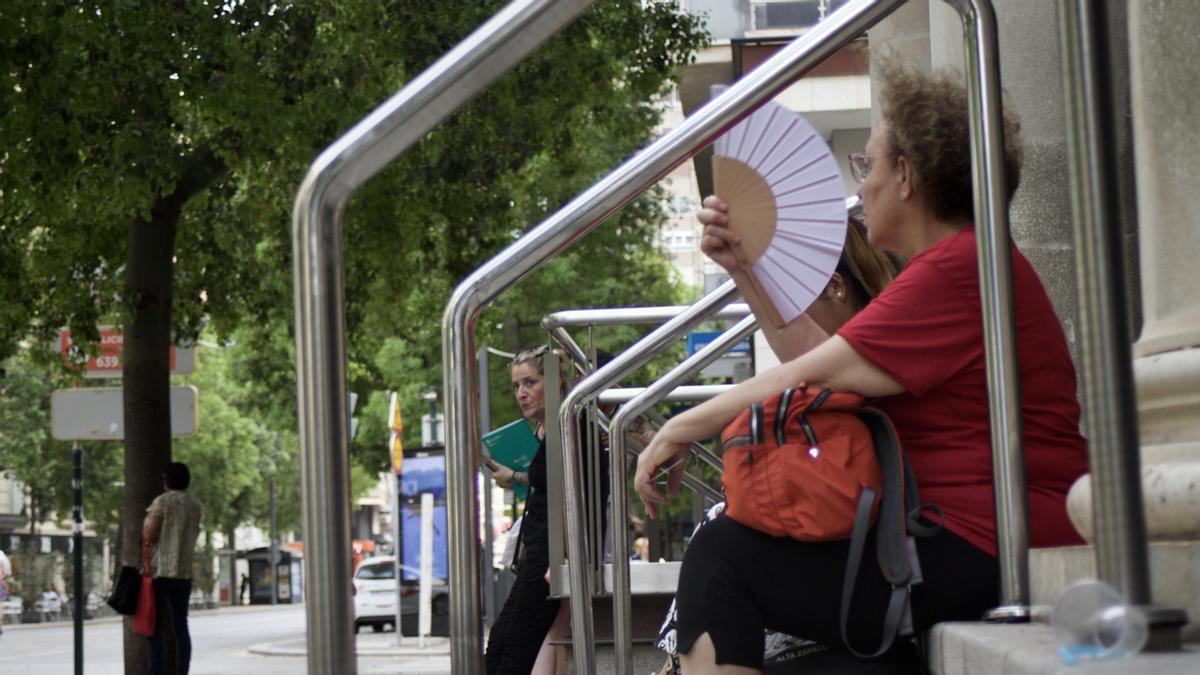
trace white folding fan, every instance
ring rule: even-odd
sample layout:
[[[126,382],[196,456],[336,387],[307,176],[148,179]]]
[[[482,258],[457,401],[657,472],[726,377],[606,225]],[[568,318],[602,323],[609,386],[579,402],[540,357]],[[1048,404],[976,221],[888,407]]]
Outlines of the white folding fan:
[[[835,270],[844,243],[847,218],[841,170],[822,137],[803,117],[774,103],[767,103],[715,141],[713,158],[714,192],[729,205],[729,226],[742,240],[733,250],[748,273],[752,289],[762,302],[776,327],[782,327],[801,314],[822,291]]]

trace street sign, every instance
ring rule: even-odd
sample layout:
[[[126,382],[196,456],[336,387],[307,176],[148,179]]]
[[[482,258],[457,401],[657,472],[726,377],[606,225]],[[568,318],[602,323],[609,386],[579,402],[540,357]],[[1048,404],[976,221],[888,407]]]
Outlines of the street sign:
[[[685,350],[687,357],[692,355],[722,335],[723,331],[694,331],[687,334],[685,341]],[[748,356],[750,352],[750,338],[744,338],[726,352],[725,357],[735,357]]]
[[[704,368],[700,373],[702,377],[725,378],[733,377],[736,382],[746,378],[751,367],[750,353],[751,349],[749,338],[744,338],[714,362]],[[694,331],[686,335],[685,346],[685,352],[687,356],[691,356],[722,335],[722,331]]]
[[[123,333],[119,327],[102,326],[98,328],[100,336],[100,354],[88,357],[84,374],[85,378],[122,378]],[[171,345],[169,352],[169,366],[171,375],[190,375],[195,369],[195,358],[194,349],[190,347],[178,347]],[[69,330],[64,329],[60,331],[59,350],[65,360],[69,358],[71,350],[79,348],[72,342]]]
[[[60,440],[122,440],[124,436],[123,401],[121,388],[78,388],[53,391],[51,402],[51,429],[53,437]],[[171,436],[176,437],[196,434],[198,423],[198,392],[194,386],[171,386],[170,400]]]

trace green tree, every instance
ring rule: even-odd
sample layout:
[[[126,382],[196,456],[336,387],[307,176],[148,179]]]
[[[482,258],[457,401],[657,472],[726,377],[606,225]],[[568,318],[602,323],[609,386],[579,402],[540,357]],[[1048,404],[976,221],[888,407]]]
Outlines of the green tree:
[[[386,0],[339,3],[108,2],[82,4],[45,2],[0,5],[0,148],[0,292],[7,293],[0,318],[0,356],[30,334],[43,349],[61,325],[86,344],[103,320],[125,325],[125,423],[124,552],[135,551],[137,522],[157,490],[160,470],[170,459],[167,356],[169,342],[195,337],[206,319],[219,335],[277,343],[245,357],[247,377],[267,374],[275,384],[264,406],[283,418],[294,364],[281,365],[291,327],[289,212],[294,192],[312,158],[348,126],[435,60],[500,7],[501,2],[432,3]],[[344,225],[353,386],[367,394],[383,383],[373,356],[388,338],[406,342],[422,376],[437,371],[438,318],[449,291],[464,275],[648,139],[658,116],[650,101],[703,40],[698,23],[667,0],[605,0],[425,139],[354,197]],[[608,260],[638,280],[643,270],[669,288],[660,265],[643,256],[658,211],[650,198],[619,215],[596,240],[589,264]],[[638,302],[661,294],[654,284],[621,286],[631,297],[608,296],[587,284],[549,289],[558,307],[589,296],[607,302]],[[140,655],[127,638],[127,672],[139,671]],[[508,316],[533,320],[532,308],[513,302]]]
[[[46,513],[53,512],[63,513],[63,505],[69,509],[72,499],[70,484],[70,444],[52,439],[50,432],[50,394],[55,387],[50,369],[33,364],[22,352],[3,362],[4,378],[0,382],[0,469],[19,479],[25,487],[29,503],[30,535]]]

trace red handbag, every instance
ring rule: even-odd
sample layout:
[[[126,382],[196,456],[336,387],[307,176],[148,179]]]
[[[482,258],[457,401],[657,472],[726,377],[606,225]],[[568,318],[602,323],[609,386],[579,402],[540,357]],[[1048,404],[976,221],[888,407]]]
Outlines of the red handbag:
[[[861,395],[800,387],[782,392],[778,397],[749,406],[723,431],[724,469],[722,480],[726,498],[725,515],[738,522],[775,537],[787,536],[804,542],[850,539],[863,495],[869,495],[869,525],[874,523],[883,481],[871,429],[857,414],[864,404]]]
[[[800,387],[782,392],[778,397],[749,406],[722,433],[726,517],[774,537],[784,536],[803,541],[850,540],[842,590],[840,621],[843,642],[858,657],[875,657],[886,653],[896,637],[912,634],[909,588],[922,582],[914,536],[933,536],[941,525],[922,521],[922,511],[941,512],[934,506],[920,504],[915,478],[890,421],[882,411],[864,406],[861,395]],[[875,525],[876,555],[883,577],[893,586],[884,618],[880,645],[874,650],[861,650],[850,644],[847,629],[851,602],[868,532]]]
[[[154,637],[156,625],[156,606],[152,577],[148,574],[143,574],[140,580],[140,589],[138,593],[136,607],[133,617],[132,629],[135,634],[150,637]],[[144,562],[143,569],[150,569],[150,550],[145,550],[144,555]]]

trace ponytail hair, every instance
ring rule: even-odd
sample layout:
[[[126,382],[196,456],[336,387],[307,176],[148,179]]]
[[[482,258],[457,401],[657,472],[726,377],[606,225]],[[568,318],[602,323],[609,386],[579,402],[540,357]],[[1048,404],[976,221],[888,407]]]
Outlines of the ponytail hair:
[[[836,269],[842,276],[849,288],[857,309],[863,308],[885,288],[899,273],[906,262],[903,258],[874,247],[869,243],[865,225],[858,215],[851,215],[848,222],[845,244]]]

